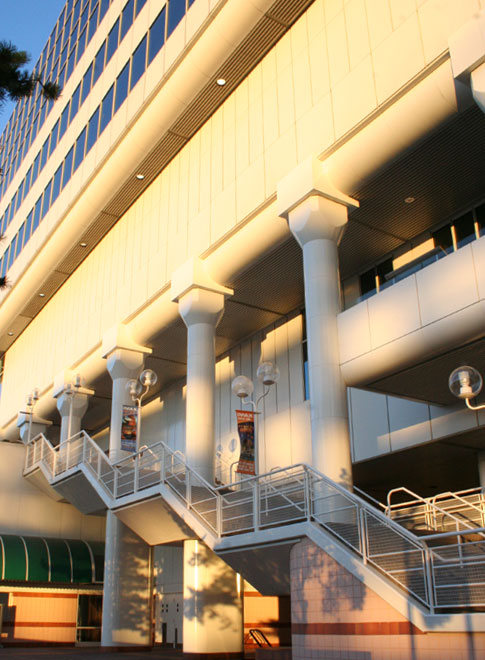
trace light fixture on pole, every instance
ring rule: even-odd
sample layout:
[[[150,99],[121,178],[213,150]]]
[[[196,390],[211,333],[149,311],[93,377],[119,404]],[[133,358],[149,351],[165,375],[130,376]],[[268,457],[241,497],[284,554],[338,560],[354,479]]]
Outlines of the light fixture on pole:
[[[234,395],[240,398],[242,404],[247,404],[251,405],[254,413],[259,414],[258,406],[262,399],[266,397],[270,390],[270,387],[278,381],[279,377],[279,368],[270,361],[264,361],[259,366],[256,373],[257,378],[263,384],[263,394],[258,398],[256,402],[250,398],[254,391],[254,385],[251,379],[243,375],[238,376],[233,379],[231,386],[232,391]],[[254,446],[255,471],[257,475],[259,471],[259,443],[255,439]]]
[[[481,375],[475,368],[468,366],[462,366],[455,369],[449,376],[448,385],[450,390],[453,395],[465,401],[468,408],[475,411],[485,409],[485,404],[475,406],[470,403],[470,399],[476,397],[481,391],[483,383]]]
[[[28,438],[28,444],[31,440],[32,427],[33,417],[33,411],[36,404],[40,397],[39,388],[34,388],[32,392],[26,397],[26,404],[28,409],[29,415]]]
[[[130,379],[126,384],[126,388],[131,397],[133,402],[137,404],[137,450],[140,442],[141,424],[141,403],[144,396],[146,395],[150,388],[156,384],[158,380],[157,374],[152,369],[144,369],[140,375],[139,379]]]

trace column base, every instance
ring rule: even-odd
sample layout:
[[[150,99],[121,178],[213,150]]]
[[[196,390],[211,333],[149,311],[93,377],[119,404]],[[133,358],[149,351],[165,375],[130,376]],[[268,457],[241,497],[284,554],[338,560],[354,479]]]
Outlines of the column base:
[[[184,660],[241,660],[245,657],[243,652],[226,652],[204,653],[198,653],[184,652],[182,656]]]

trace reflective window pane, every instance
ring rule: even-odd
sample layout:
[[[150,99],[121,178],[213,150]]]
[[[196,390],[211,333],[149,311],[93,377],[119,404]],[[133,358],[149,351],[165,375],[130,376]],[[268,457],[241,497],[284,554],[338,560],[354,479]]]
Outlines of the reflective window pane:
[[[147,40],[145,36],[136,49],[133,54],[132,59],[131,68],[130,91],[134,87],[140,78],[143,74],[145,70],[146,58],[146,52]]]
[[[168,7],[167,34],[167,39],[175,29],[185,14],[185,0],[169,0]]]
[[[120,73],[116,80],[116,88],[115,103],[114,112],[116,113],[119,108],[123,102],[126,98],[128,91],[129,64],[128,61]]]
[[[113,101],[113,94],[114,86],[112,85],[110,89],[103,99],[101,112],[99,132],[100,136],[104,130],[111,119],[112,115]]]
[[[150,63],[158,53],[164,44],[165,38],[165,27],[166,9],[165,6],[152,24],[149,31],[149,49],[148,62]]]
[[[126,4],[123,9],[121,18],[120,43],[124,37],[131,26],[133,22],[134,6],[134,0],[129,0]]]

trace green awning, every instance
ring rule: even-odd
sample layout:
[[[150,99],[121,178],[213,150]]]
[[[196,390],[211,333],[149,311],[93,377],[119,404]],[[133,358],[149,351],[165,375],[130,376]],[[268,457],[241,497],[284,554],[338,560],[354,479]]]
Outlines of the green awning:
[[[103,581],[104,557],[104,543],[67,539],[34,537],[0,534],[0,580],[5,581],[35,582],[65,584],[70,583],[81,584],[98,583]]]

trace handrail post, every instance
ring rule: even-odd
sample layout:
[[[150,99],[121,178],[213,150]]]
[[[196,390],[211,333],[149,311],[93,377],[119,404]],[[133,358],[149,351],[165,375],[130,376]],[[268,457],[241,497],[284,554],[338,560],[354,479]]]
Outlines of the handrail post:
[[[118,490],[118,474],[119,474],[117,469],[114,469],[113,491],[113,495],[116,499],[117,496]]]
[[[311,482],[310,475],[306,469],[304,472],[304,489],[305,497],[306,515],[307,521],[311,521],[313,511],[312,510]]]
[[[166,477],[166,452],[164,447],[162,446],[161,458],[160,467],[160,481],[161,483],[165,483]]]
[[[222,525],[222,497],[218,492],[216,495],[216,530],[219,538],[221,538],[223,532]]]
[[[255,479],[252,485],[253,489],[253,525],[255,531],[259,530],[260,524],[260,486],[259,479]]]
[[[366,519],[365,515],[365,511],[363,507],[359,507],[359,516],[358,514],[359,525],[360,549],[364,565],[368,563],[368,541]]]
[[[139,460],[140,456],[138,452],[135,456],[134,475],[134,493],[138,492],[139,484]]]
[[[426,585],[426,589],[428,597],[428,605],[432,614],[434,614],[435,610],[435,606],[437,602],[435,590],[434,569],[434,565],[429,548],[425,544],[424,553],[424,568],[424,577]]]
[[[99,481],[101,478],[101,454],[99,451],[97,454],[97,477]]]
[[[191,508],[192,504],[192,495],[191,474],[190,470],[186,470],[185,476],[186,490],[186,499],[188,508]]]

